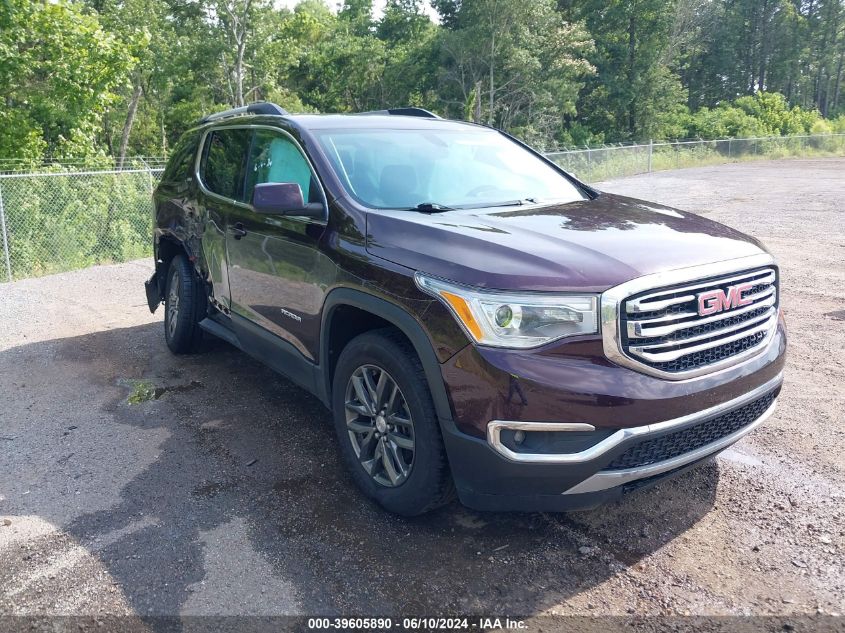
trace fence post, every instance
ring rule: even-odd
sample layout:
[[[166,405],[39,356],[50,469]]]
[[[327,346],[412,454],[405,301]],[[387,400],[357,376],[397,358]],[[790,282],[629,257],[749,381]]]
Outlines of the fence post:
[[[732,158],[731,157],[731,154],[732,138],[728,138],[728,159]]]
[[[2,193],[2,188],[0,188],[0,229],[2,232],[5,261],[8,282],[13,282],[10,260],[8,234],[6,224],[4,207]]]
[[[145,161],[143,157],[139,157],[140,160],[147,172],[150,195],[152,196],[154,192],[154,183],[151,166]]]
[[[654,144],[653,139],[649,139],[648,166],[648,173],[652,173],[653,167],[653,146]]]

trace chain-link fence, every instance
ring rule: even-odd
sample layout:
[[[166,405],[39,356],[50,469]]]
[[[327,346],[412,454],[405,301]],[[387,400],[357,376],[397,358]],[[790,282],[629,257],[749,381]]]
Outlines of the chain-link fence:
[[[656,171],[720,164],[744,160],[804,157],[845,156],[845,134],[798,136],[664,142],[565,149],[546,155],[562,167],[587,182],[594,182]]]
[[[149,255],[151,251],[152,232],[151,194],[162,170],[149,168],[123,170],[15,173],[0,174],[0,233],[3,249],[5,281],[49,274],[81,268],[100,263],[120,262]]]
[[[0,175],[11,173],[28,173],[86,171],[132,170],[163,169],[167,159],[163,157],[131,156],[126,158],[122,161],[102,155],[78,159],[58,158],[47,157],[36,159],[0,158]]]
[[[152,225],[151,193],[161,175],[164,158],[134,157],[125,161],[120,170],[107,159],[70,162],[40,161],[36,164],[19,161],[0,161],[0,238],[2,242],[4,270],[0,282],[55,273],[102,263],[120,262],[151,255]],[[716,164],[744,160],[818,156],[845,156],[845,134],[669,142],[568,149],[547,154],[550,158],[585,181],[592,182],[661,170]]]

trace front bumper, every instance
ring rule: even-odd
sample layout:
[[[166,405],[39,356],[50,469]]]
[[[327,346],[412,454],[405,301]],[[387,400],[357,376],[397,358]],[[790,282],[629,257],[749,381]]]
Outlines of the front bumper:
[[[499,421],[490,425],[486,440],[462,433],[452,424],[444,424],[444,437],[459,495],[464,505],[483,510],[561,511],[590,508],[693,467],[729,446],[754,429],[773,413],[782,382],[781,373],[758,387],[731,400],[696,413],[652,424],[597,433],[596,440],[580,450],[564,453],[513,450],[515,446],[502,437],[504,433],[520,430],[526,433],[559,434],[578,433],[582,444],[585,431],[577,425],[538,423],[535,428],[523,422]]]

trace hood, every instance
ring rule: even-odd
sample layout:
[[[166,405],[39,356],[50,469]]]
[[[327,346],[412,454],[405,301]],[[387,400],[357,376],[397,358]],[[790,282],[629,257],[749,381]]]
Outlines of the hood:
[[[559,205],[458,210],[430,215],[411,211],[384,211],[367,213],[367,250],[373,255],[428,274],[472,286],[506,290],[571,291],[600,292],[631,279],[653,273],[759,254],[766,251],[757,240],[711,220],[664,206],[603,192],[598,198]]]

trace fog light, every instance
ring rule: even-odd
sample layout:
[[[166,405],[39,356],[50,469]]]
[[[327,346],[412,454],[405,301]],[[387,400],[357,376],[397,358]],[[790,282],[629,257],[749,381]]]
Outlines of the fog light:
[[[514,434],[514,440],[517,444],[521,444],[524,441],[525,437],[525,432],[521,430],[517,430]]]

